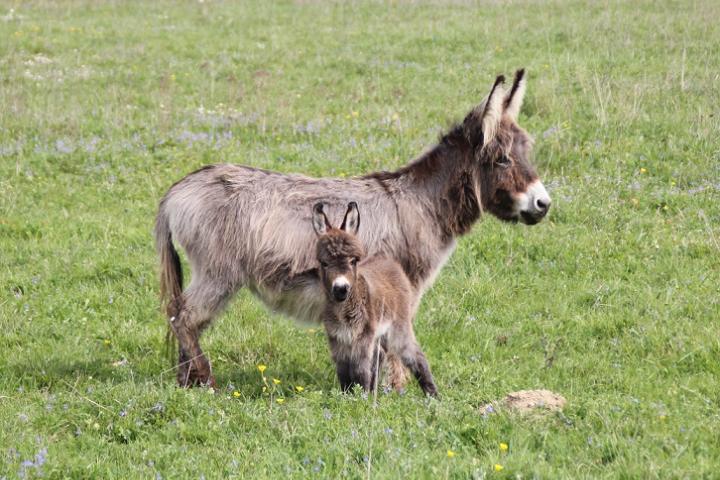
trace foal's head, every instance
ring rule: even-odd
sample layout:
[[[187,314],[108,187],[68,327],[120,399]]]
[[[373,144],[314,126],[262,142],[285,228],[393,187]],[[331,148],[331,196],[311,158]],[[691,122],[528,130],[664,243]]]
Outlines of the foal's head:
[[[531,225],[540,221],[548,212],[551,202],[550,198],[530,161],[533,142],[529,135],[517,123],[518,116],[522,103],[526,86],[524,69],[516,72],[512,87],[507,93],[503,87],[504,77],[498,76],[486,99],[476,108],[467,115],[462,126],[463,132],[470,145],[479,179],[480,197],[483,208],[502,220],[511,221],[519,221]]]
[[[316,204],[313,209],[313,226],[318,236],[316,253],[320,266],[320,276],[327,295],[333,301],[340,303],[347,299],[357,279],[357,264],[364,257],[365,253],[363,246],[356,236],[359,228],[360,220],[358,208],[356,202],[350,202],[344,218],[340,228],[334,228],[327,219],[321,203]]]

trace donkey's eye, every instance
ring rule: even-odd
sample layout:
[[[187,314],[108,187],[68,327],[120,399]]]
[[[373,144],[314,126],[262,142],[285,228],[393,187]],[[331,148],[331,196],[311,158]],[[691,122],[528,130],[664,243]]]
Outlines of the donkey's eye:
[[[496,165],[497,165],[504,168],[510,167],[512,163],[511,159],[509,157],[503,156],[496,160]]]
[[[323,261],[320,261],[320,264],[322,268],[326,268],[328,267],[328,263]]]
[[[353,266],[357,266],[356,265],[358,261],[358,259],[357,258],[353,258],[351,261],[351,265]]]

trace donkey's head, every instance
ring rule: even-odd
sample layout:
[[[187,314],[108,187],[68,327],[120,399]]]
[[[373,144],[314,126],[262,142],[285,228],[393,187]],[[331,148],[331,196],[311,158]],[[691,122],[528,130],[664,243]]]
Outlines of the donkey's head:
[[[313,209],[313,227],[318,236],[316,253],[320,266],[320,277],[326,292],[331,301],[342,302],[347,299],[357,279],[357,263],[364,257],[365,253],[363,246],[356,236],[359,228],[360,220],[358,208],[356,202],[350,202],[340,228],[334,228],[327,219],[321,203],[316,204]]]
[[[478,175],[482,207],[500,219],[508,221],[519,221],[531,225],[540,221],[547,213],[551,203],[550,198],[529,159],[533,143],[532,139],[517,123],[518,116],[522,103],[526,87],[524,69],[516,72],[512,87],[507,93],[503,87],[504,76],[498,76],[486,99],[467,116],[463,123],[463,132],[471,146]]]

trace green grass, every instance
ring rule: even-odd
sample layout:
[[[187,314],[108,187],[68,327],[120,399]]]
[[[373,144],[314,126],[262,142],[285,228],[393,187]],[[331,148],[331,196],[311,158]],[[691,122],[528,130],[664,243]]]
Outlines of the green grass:
[[[0,453],[0,478],[22,476],[52,478],[304,477],[463,478],[712,478],[720,467],[720,293],[720,82],[720,4],[714,1],[518,2],[347,3],[303,2],[3,2],[0,6]],[[232,162],[316,175],[348,175],[396,167],[417,155],[484,96],[496,74],[528,68],[529,88],[520,123],[536,136],[536,163],[555,203],[548,220],[535,227],[512,226],[487,217],[465,238],[422,304],[415,325],[442,394],[441,402],[426,400],[414,384],[404,396],[380,394],[376,407],[359,395],[340,395],[322,330],[304,330],[268,311],[244,292],[203,338],[220,386],[218,393],[178,389],[163,350],[164,322],[159,312],[152,226],[158,200],[173,182],[205,163]],[[504,413],[482,417],[479,407],[512,391],[546,387],[567,397],[564,413],[530,417]],[[264,395],[257,363],[283,382]]]

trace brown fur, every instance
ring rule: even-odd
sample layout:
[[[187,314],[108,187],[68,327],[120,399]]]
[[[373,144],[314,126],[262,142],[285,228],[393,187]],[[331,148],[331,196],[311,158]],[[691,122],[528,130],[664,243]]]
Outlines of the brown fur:
[[[323,320],[341,388],[346,391],[356,384],[369,391],[375,388],[385,355],[394,359],[391,365],[391,384],[397,388],[403,388],[404,372],[398,369],[398,364],[408,368],[415,375],[426,395],[437,396],[437,390],[425,357],[415,338],[412,326],[414,293],[411,284],[399,264],[393,260],[381,257],[363,258],[363,250],[356,236],[345,229],[345,221],[340,229],[333,229],[321,209],[316,206],[314,215],[319,219],[314,224],[326,226],[315,229],[318,234],[317,258],[321,266],[319,271],[327,299]],[[348,285],[349,293],[346,297],[338,298],[335,291],[337,285]],[[345,218],[358,210],[354,202],[349,205]]]
[[[519,200],[538,177],[528,159],[531,140],[512,118],[497,111],[507,99],[498,78],[489,97],[468,115],[462,125],[452,128],[435,147],[410,164],[394,172],[380,172],[352,179],[314,178],[293,174],[285,174],[237,165],[206,166],[175,183],[161,200],[154,231],[161,264],[161,285],[170,327],[179,341],[180,365],[177,381],[183,385],[212,382],[210,364],[199,347],[199,336],[239,289],[246,286],[272,309],[311,323],[319,320],[325,306],[315,249],[316,238],[310,225],[311,206],[322,201],[331,220],[340,218],[351,199],[363,205],[363,225],[357,236],[369,257],[380,256],[399,262],[414,292],[411,307],[413,315],[422,296],[452,252],[457,237],[468,232],[485,210],[503,220],[530,222],[518,212]],[[179,259],[172,243],[179,244],[185,251],[192,270],[192,282],[183,290]],[[492,117],[478,115],[492,103]]]

